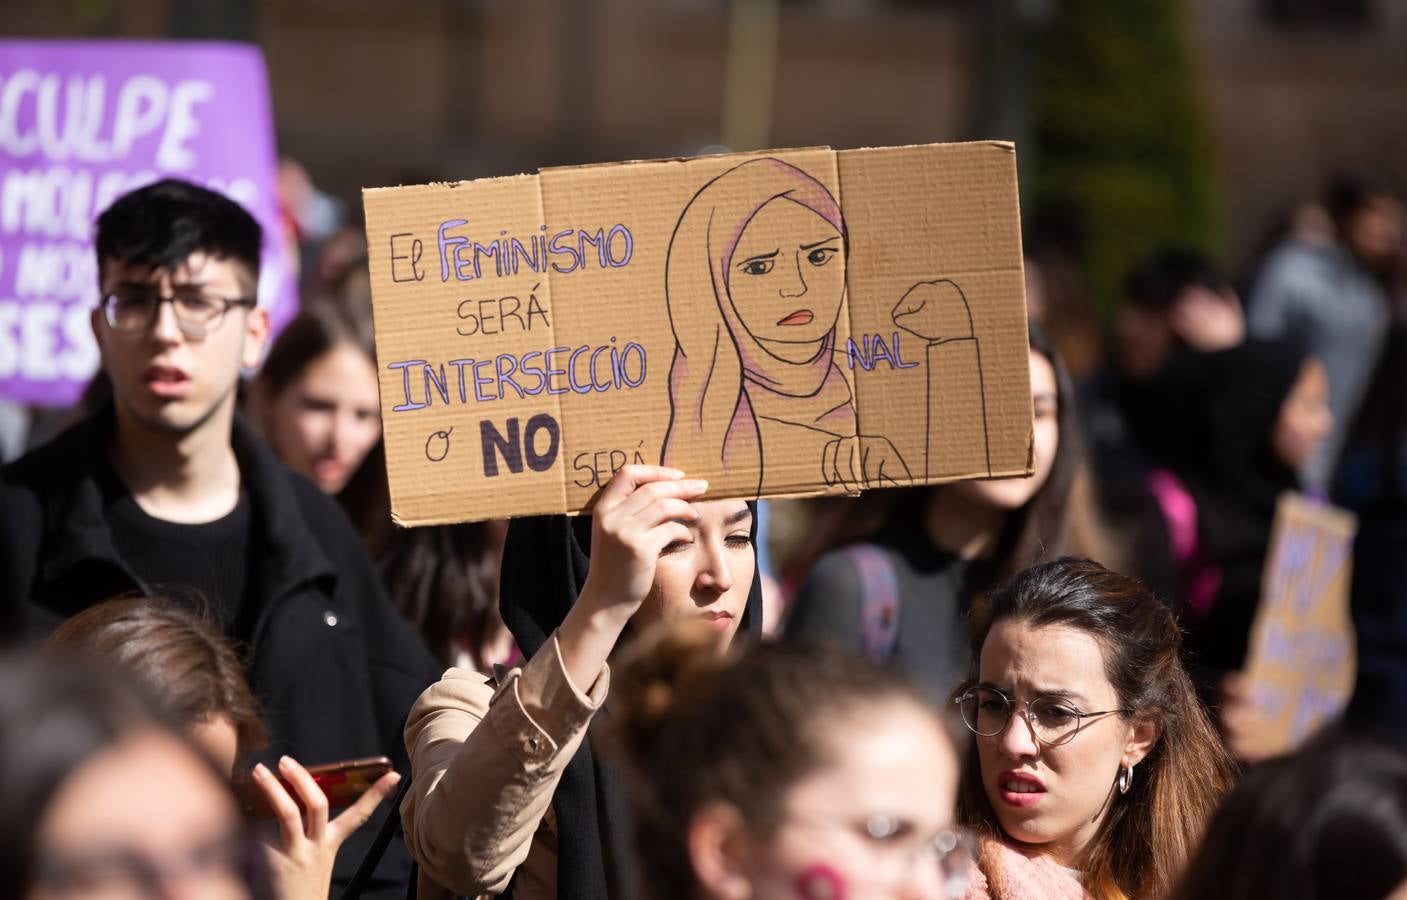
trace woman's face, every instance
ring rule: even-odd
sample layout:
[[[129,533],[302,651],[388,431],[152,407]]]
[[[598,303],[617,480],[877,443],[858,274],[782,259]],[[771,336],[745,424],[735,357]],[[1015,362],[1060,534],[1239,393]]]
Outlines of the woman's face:
[[[967,481],[954,484],[950,489],[966,495],[977,502],[1007,511],[1019,510],[1046,484],[1053,466],[1060,441],[1058,418],[1059,402],[1055,373],[1052,364],[1045,356],[1035,351],[1029,353],[1033,414],[1034,474],[1028,478],[1011,478],[983,481]]]
[[[1271,434],[1272,449],[1279,461],[1292,471],[1300,471],[1311,461],[1332,429],[1333,417],[1328,404],[1328,386],[1324,368],[1317,358],[1310,357],[1304,364],[1297,379],[1282,404]]]
[[[1104,652],[1098,641],[1084,631],[1061,625],[1037,626],[1008,619],[997,623],[988,634],[980,653],[979,686],[997,689],[1012,701],[1013,712],[1005,727],[996,735],[975,737],[983,789],[1004,831],[1012,839],[1046,848],[1061,864],[1071,865],[1097,830],[1112,803],[1120,802],[1115,785],[1121,767],[1139,763],[1151,748],[1157,732],[1150,723],[1130,721],[1115,713],[1083,719],[1073,737],[1055,747],[1038,740],[1027,717],[1025,701],[1058,696],[1062,710],[1087,713],[1117,710],[1122,703],[1104,671]]]
[[[786,794],[784,819],[770,836],[743,840],[738,870],[749,888],[747,896],[761,900],[804,898],[945,898],[945,867],[960,871],[958,847],[947,857],[938,849],[940,838],[951,838],[958,774],[958,761],[951,742],[930,713],[905,700],[896,699],[848,713],[823,726],[831,737],[827,763],[797,784]],[[711,891],[726,896],[727,889]]]
[[[736,245],[727,275],[729,295],[737,315],[748,332],[763,342],[814,344],[823,340],[836,323],[844,290],[843,240],[838,230],[810,208],[783,197],[768,202],[756,213],[744,229]]]
[[[266,430],[269,442],[288,467],[315,482],[327,494],[339,492],[380,437],[379,390],[374,364],[361,350],[349,343],[341,343],[313,361],[270,402],[267,411]]]
[[[37,846],[41,866],[29,900],[55,900],[80,896],[95,900],[154,896],[195,900],[244,900],[249,897],[247,850],[237,806],[214,772],[176,738],[154,730],[129,737],[92,758],[69,776],[56,793],[38,823]]]
[[[667,545],[658,559],[651,591],[632,619],[632,625],[641,632],[662,621],[674,622],[692,618],[704,620],[717,630],[725,644],[735,634],[743,615],[756,564],[755,550],[750,535],[752,512],[743,500],[719,500],[693,503],[700,516],[690,527],[691,539]]]

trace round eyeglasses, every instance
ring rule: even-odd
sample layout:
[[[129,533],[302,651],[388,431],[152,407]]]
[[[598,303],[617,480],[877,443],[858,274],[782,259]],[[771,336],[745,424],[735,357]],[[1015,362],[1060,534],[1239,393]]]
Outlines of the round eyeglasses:
[[[107,294],[101,301],[104,316],[109,326],[118,333],[133,334],[144,332],[152,327],[156,320],[161,304],[171,302],[179,329],[187,336],[195,338],[203,337],[218,329],[229,309],[237,307],[255,307],[255,298],[224,298],[195,293],[182,293],[167,298],[153,292],[124,291]]]
[[[1123,708],[1083,713],[1066,699],[1053,696],[1042,696],[1024,702],[1026,717],[1034,735],[1043,745],[1056,746],[1066,743],[1074,737],[1086,719],[1113,714],[1131,715],[1133,710]],[[973,687],[955,698],[965,724],[976,736],[991,737],[1003,733],[1011,719],[1017,705],[1001,691],[991,687]]]

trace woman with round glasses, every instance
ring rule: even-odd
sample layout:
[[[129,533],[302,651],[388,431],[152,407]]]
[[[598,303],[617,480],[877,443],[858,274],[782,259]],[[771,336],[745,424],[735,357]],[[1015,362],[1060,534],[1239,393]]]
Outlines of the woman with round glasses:
[[[1134,580],[1087,560],[1065,558],[1020,571],[973,610],[973,670],[954,700],[975,740],[965,765],[959,797],[959,819],[982,835],[978,872],[968,898],[1153,898],[1166,895],[1232,779],[1232,764],[1180,661],[1181,636],[1170,610]]]
[[[614,723],[626,759],[643,897],[707,900],[884,900],[904,898],[943,900],[962,898],[972,866],[971,841],[960,835],[952,819],[958,776],[958,756],[944,722],[899,674],[833,648],[788,643],[752,645],[724,659],[707,633],[677,630],[655,641],[622,672]]]

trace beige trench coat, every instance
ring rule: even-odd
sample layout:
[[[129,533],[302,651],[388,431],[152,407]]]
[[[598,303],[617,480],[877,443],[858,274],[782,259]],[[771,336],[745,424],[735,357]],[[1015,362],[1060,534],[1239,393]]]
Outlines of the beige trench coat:
[[[515,900],[549,900],[556,897],[557,841],[551,802],[562,772],[584,738],[592,716],[606,698],[610,670],[605,669],[585,695],[568,678],[555,634],[528,663],[509,672],[497,688],[480,673],[452,668],[422,694],[410,712],[404,733],[414,780],[400,808],[407,844],[420,866],[419,897],[424,900],[449,896],[450,891],[472,897],[503,892],[516,872]]]

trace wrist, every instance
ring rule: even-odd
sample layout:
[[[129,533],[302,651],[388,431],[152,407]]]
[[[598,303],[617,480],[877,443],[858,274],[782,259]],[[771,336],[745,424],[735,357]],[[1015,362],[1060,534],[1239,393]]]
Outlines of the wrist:
[[[584,589],[563,623],[563,629],[573,631],[579,636],[588,637],[593,640],[610,640],[613,644],[637,609],[639,604],[621,604],[598,599],[589,588]]]
[[[582,602],[590,598],[583,596],[567,615],[557,632],[558,650],[570,682],[583,693],[588,692],[604,667],[623,631],[629,615],[615,607],[595,608]]]

